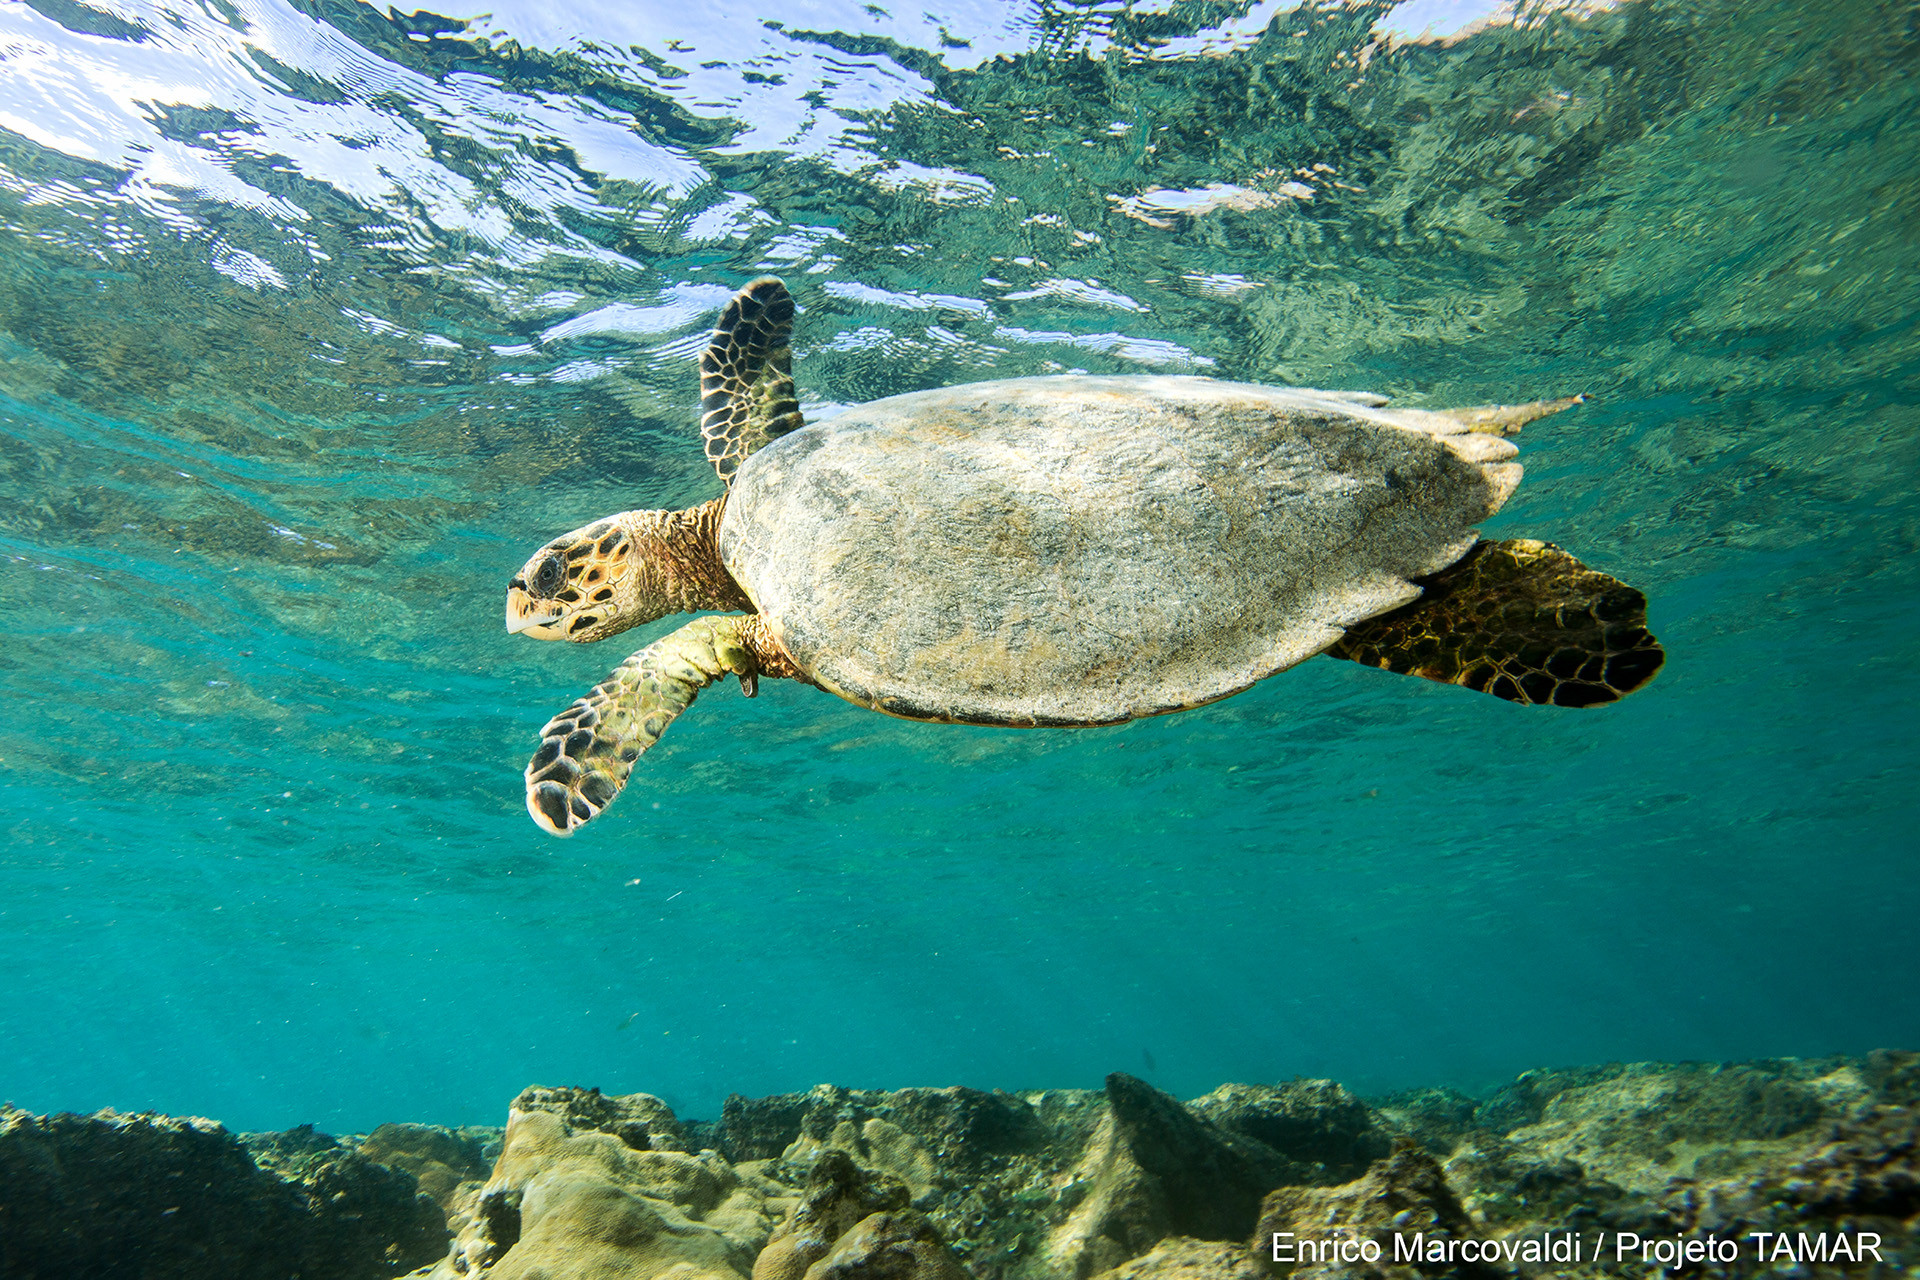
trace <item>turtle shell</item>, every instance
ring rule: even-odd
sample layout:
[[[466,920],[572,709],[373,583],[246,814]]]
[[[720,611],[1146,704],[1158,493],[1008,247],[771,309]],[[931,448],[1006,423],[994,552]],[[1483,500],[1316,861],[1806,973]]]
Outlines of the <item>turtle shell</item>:
[[[1410,580],[1456,562],[1477,541],[1473,526],[1498,508],[1520,480],[1512,444],[1435,413],[1380,408],[1380,398],[1178,377],[1066,377],[974,383],[873,401],[779,439],[754,454],[735,476],[719,535],[723,562],[809,678],[851,702],[907,718],[989,724],[1074,725],[1116,722],[1221,699],[1327,648],[1353,623],[1397,607],[1420,594]]]

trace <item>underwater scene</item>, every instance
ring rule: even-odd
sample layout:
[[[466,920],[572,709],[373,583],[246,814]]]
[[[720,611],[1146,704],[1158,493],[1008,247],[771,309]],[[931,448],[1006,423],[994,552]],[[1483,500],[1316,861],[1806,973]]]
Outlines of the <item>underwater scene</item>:
[[[438,13],[339,0],[9,0],[0,11],[0,979],[0,1276],[671,1276],[679,1280],[1234,1278],[1271,1275],[1920,1274],[1920,7],[1910,0],[548,0]],[[1028,555],[1060,475],[1097,568],[1060,587]],[[1282,472],[1323,504],[1298,534],[1237,517],[1244,476]],[[1254,441],[1220,397],[1300,435]],[[1501,634],[1511,598],[1553,636]]]

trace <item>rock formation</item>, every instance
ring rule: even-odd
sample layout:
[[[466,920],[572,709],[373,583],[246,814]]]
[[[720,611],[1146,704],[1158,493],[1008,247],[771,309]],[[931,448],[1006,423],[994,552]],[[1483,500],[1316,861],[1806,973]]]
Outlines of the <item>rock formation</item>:
[[[508,1280],[536,1277],[673,1274],[676,1280],[744,1280],[784,1210],[785,1188],[740,1174],[716,1152],[686,1153],[682,1128],[664,1103],[644,1093],[613,1098],[595,1090],[532,1087],[511,1104],[500,1156],[489,1179],[455,1207],[461,1221],[449,1255],[427,1273],[433,1277]]]
[[[445,1252],[447,1236],[441,1209],[418,1192],[415,1178],[306,1127],[275,1136],[254,1152],[213,1120],[112,1112],[42,1117],[0,1105],[0,1275],[10,1280],[118,1280],[206,1280],[373,1280],[403,1273]]]
[[[357,1280],[413,1271],[416,1280],[994,1280],[1532,1280],[1536,1277],[1643,1279],[1659,1262],[1606,1249],[1571,1264],[1553,1250],[1625,1239],[1738,1241],[1713,1276],[1857,1279],[1920,1270],[1920,1054],[1880,1052],[1862,1059],[1780,1060],[1720,1066],[1633,1064],[1529,1072],[1481,1100],[1439,1087],[1366,1102],[1329,1080],[1226,1086],[1185,1104],[1123,1073],[1102,1089],[1004,1093],[952,1088],[861,1091],[828,1086],[764,1099],[729,1097],[717,1122],[682,1120],[655,1097],[530,1087],[511,1103],[506,1130],[387,1124],[362,1138],[335,1139],[308,1128],[237,1138],[210,1121],[115,1115],[41,1117],[0,1109],[0,1274],[10,1280],[198,1276]]]
[[[841,1240],[867,1219],[884,1217],[907,1208],[911,1195],[906,1185],[890,1175],[860,1168],[845,1152],[828,1148],[813,1163],[805,1195],[773,1235],[753,1265],[752,1280],[803,1280],[817,1263],[834,1251]]]
[[[1426,1276],[1441,1280],[1492,1280],[1495,1271],[1474,1261],[1438,1266],[1396,1262],[1395,1237],[1415,1236],[1442,1244],[1475,1236],[1475,1227],[1435,1158],[1410,1139],[1402,1138],[1386,1158],[1375,1163],[1356,1180],[1331,1188],[1282,1187],[1267,1196],[1253,1237],[1253,1251],[1270,1263],[1282,1251],[1291,1256],[1273,1271],[1300,1280],[1324,1280],[1356,1273],[1405,1280]],[[1377,1245],[1378,1264],[1355,1259],[1345,1242]]]
[[[1357,1176],[1392,1149],[1392,1137],[1372,1108],[1334,1081],[1301,1079],[1277,1086],[1223,1085],[1189,1104],[1190,1108],[1223,1128],[1259,1142],[1295,1162],[1312,1166],[1315,1181],[1341,1182]]]
[[[388,1123],[381,1125],[358,1144],[361,1154],[374,1161],[414,1174],[421,1193],[430,1196],[444,1210],[450,1210],[463,1185],[485,1181],[501,1149],[501,1130],[472,1127],[453,1129],[433,1125]]]
[[[1079,1280],[1132,1258],[1171,1234],[1216,1240],[1245,1237],[1267,1187],[1309,1179],[1311,1172],[1254,1139],[1232,1133],[1131,1076],[1117,1073],[1108,1077],[1106,1108],[1067,1184],[1079,1192],[1079,1204],[1049,1235],[1044,1255],[1051,1273]]]

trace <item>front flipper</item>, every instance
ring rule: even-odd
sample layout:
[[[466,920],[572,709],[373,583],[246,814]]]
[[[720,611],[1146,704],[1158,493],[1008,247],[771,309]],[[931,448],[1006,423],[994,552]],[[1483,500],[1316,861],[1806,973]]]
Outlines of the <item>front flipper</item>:
[[[609,677],[553,719],[541,731],[542,743],[525,770],[527,809],[536,823],[552,834],[567,836],[603,811],[624,786],[635,761],[657,741],[671,721],[693,703],[700,689],[732,672],[750,697],[754,694],[758,675],[783,676],[798,674],[756,615],[698,618],[630,656]]]
[[[1580,707],[1610,703],[1644,686],[1662,666],[1665,652],[1646,628],[1646,598],[1640,591],[1587,567],[1554,545],[1529,539],[1478,544],[1458,563],[1420,582],[1425,594],[1409,604],[1351,627],[1327,652],[1332,656],[1482,691],[1524,704]]]
[[[790,330],[795,308],[784,282],[771,276],[757,279],[740,291],[724,310],[701,361],[701,433],[706,455],[722,480],[728,482],[754,450],[804,425],[791,372]]]

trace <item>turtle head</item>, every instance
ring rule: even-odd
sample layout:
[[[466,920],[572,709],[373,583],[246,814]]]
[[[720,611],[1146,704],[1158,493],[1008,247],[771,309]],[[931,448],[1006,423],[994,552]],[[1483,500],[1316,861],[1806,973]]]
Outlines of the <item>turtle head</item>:
[[[653,526],[658,525],[661,512],[629,512],[611,516],[556,538],[533,555],[508,585],[505,618],[506,631],[546,640],[595,641],[677,611],[658,561],[647,553],[654,550]]]
[[[673,613],[702,610],[731,611],[753,608],[721,563],[718,533],[725,497],[685,510],[635,510],[609,516],[552,540],[529,559],[509,583],[505,613],[506,631],[540,639],[593,642]]]

